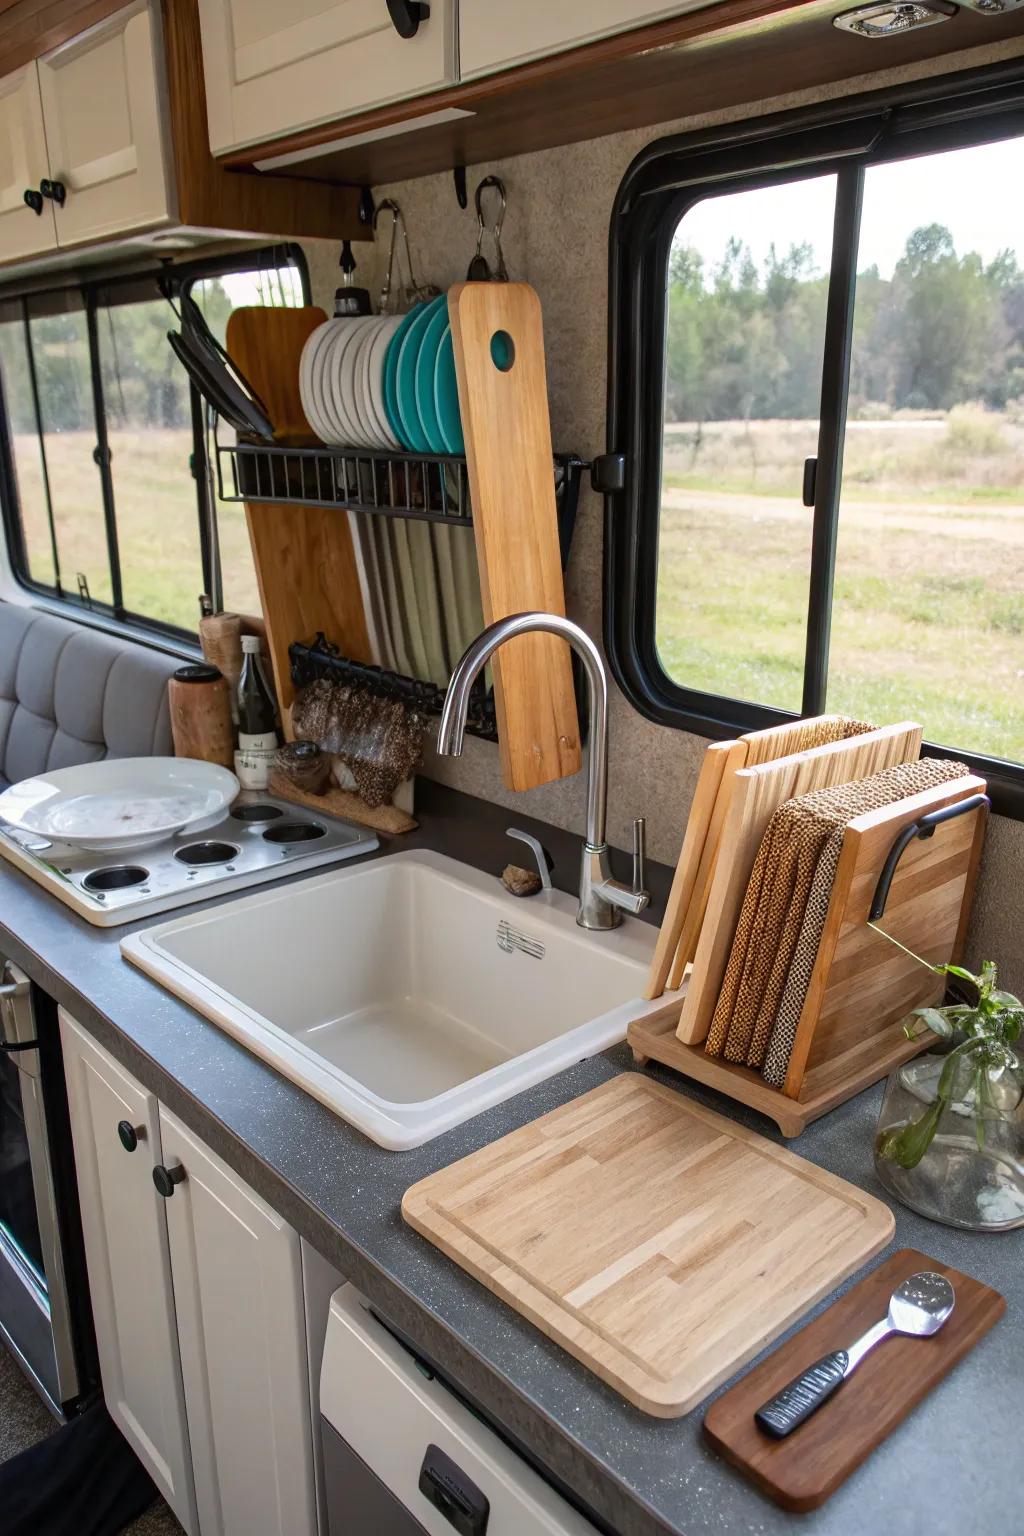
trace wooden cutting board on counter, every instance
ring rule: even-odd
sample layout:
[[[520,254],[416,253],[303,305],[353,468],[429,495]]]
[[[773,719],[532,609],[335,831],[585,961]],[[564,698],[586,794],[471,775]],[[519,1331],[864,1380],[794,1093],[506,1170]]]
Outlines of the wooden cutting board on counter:
[[[410,1225],[640,1409],[664,1419],[685,1414],[887,1243],[895,1230],[892,1214],[880,1200],[642,1074],[624,1074],[409,1188],[402,1203],[403,1216]]]

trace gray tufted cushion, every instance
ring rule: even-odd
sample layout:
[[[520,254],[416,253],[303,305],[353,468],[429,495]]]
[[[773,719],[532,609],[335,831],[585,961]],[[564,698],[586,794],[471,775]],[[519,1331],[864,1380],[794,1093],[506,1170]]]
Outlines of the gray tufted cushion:
[[[0,601],[0,788],[36,773],[108,757],[169,755],[173,752],[166,695],[167,680],[181,661],[165,654],[92,630],[50,614]]]

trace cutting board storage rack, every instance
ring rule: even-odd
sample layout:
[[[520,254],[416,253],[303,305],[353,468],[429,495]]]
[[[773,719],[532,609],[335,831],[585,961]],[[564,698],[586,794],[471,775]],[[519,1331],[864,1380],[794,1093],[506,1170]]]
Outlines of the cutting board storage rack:
[[[903,1031],[903,1021],[913,1008],[939,1003],[945,983],[867,924],[888,854],[924,815],[970,800],[970,809],[908,842],[894,870],[879,927],[933,964],[962,958],[986,822],[985,780],[970,775],[855,818],[847,828],[816,961],[800,1017],[784,1088],[771,1087],[757,1070],[708,1055],[702,1043],[686,1044],[676,1034],[687,985],[665,995],[665,1007],[629,1025],[628,1040],[638,1065],[653,1059],[770,1117],[788,1139],[797,1136],[814,1120],[881,1079],[933,1040],[927,1032],[911,1041]]]

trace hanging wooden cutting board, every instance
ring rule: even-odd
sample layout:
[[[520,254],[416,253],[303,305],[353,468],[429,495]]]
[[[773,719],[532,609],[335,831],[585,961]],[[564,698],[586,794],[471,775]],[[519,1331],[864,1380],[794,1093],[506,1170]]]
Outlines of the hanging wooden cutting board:
[[[872,775],[901,762],[918,760],[922,737],[921,727],[909,721],[738,771],[716,859],[715,872],[677,1032],[684,1044],[698,1044],[706,1038],[716,1005],[751,870],[765,830],[776,808],[795,796]]]
[[[411,1187],[402,1201],[406,1221],[639,1408],[658,1417],[676,1418],[689,1410],[889,1241],[895,1222],[886,1205],[848,1183],[641,1074],[624,1074]]]
[[[368,634],[360,573],[348,514],[339,508],[298,507],[246,502],[246,514],[277,695],[289,740],[291,735],[288,711],[294,694],[288,649],[294,641],[311,641],[321,631],[348,656],[359,661],[375,661]],[[299,394],[299,361],[307,338],[326,317],[322,309],[312,306],[296,309],[255,306],[236,309],[227,321],[226,350],[265,404],[277,435],[293,438],[311,437]]]
[[[485,622],[533,609],[565,616],[564,593],[559,546],[540,302],[531,286],[519,283],[467,283],[450,288],[448,298]],[[494,657],[495,697],[503,778],[509,789],[523,790],[577,773],[582,760],[569,646],[552,635],[529,634],[504,645]]]

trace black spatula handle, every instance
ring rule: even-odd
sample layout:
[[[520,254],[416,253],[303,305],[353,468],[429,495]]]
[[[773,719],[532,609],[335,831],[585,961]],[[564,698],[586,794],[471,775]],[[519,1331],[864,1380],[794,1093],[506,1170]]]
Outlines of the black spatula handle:
[[[837,1350],[816,1362],[755,1412],[755,1421],[761,1430],[775,1439],[784,1438],[801,1424],[836,1391],[844,1379],[849,1365],[849,1356],[845,1350]]]

